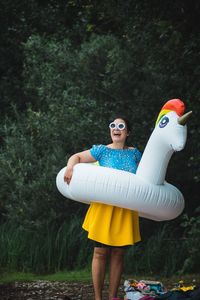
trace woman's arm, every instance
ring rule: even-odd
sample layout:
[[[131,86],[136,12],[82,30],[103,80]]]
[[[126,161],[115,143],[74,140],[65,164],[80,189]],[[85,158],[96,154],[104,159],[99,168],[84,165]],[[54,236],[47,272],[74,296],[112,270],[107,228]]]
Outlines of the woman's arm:
[[[69,158],[66,169],[64,176],[64,181],[68,183],[69,184],[71,180],[73,173],[73,167],[78,163],[88,163],[97,161],[92,157],[91,153],[90,155],[90,150],[86,150],[81,152],[80,152],[73,155]]]

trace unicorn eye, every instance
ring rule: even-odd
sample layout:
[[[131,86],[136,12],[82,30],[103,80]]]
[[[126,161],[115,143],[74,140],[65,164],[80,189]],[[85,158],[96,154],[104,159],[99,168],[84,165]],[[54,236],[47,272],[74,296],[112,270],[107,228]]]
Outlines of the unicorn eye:
[[[161,128],[165,127],[168,123],[169,122],[169,118],[166,116],[162,118],[159,124],[160,129]]]

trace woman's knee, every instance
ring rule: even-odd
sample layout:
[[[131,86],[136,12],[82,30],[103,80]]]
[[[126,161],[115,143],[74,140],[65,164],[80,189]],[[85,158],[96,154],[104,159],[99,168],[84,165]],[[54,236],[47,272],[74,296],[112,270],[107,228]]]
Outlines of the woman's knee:
[[[95,247],[94,250],[93,257],[97,259],[101,259],[103,260],[107,259],[108,256],[110,252],[109,248],[103,247]]]
[[[124,249],[115,247],[116,248],[112,248],[111,253],[112,258],[121,259],[123,259],[125,252],[125,250]]]

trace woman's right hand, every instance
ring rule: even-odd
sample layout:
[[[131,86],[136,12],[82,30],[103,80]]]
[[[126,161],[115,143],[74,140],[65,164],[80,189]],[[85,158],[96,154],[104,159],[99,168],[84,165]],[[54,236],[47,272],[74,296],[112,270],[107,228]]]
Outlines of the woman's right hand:
[[[89,150],[85,150],[85,151],[80,152],[73,155],[69,158],[66,169],[64,175],[64,181],[68,184],[70,183],[73,173],[73,168],[76,164],[80,163],[93,162],[97,161],[92,157]]]
[[[66,167],[66,169],[64,175],[64,181],[68,183],[66,184],[69,184],[71,180],[73,173],[73,168],[71,167]]]

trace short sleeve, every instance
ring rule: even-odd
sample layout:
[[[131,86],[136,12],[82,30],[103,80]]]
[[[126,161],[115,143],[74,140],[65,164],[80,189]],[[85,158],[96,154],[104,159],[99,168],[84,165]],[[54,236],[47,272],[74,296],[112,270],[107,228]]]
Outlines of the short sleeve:
[[[135,154],[134,152],[136,163],[138,164],[140,162],[142,155],[142,153],[137,149],[135,149]]]
[[[103,145],[93,145],[91,149],[90,148],[90,153],[93,157],[94,159],[98,161],[100,160],[102,155],[105,150],[105,146]]]

